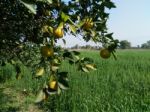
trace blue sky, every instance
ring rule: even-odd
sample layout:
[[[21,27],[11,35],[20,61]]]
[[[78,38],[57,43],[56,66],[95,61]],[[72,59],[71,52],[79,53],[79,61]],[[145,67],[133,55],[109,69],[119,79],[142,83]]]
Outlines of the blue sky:
[[[150,0],[112,0],[116,5],[118,7],[107,12],[110,12],[110,17],[107,24],[109,31],[110,32],[114,32],[114,36],[116,39],[123,40],[127,40],[131,42],[132,46],[136,46],[146,42],[148,40],[150,40]],[[66,38],[67,44],[66,46],[72,46],[76,44],[83,45],[89,44],[94,45],[95,45],[94,43],[90,42],[87,43],[83,41],[84,40],[68,35],[64,38]],[[60,42],[61,44],[63,43],[61,42]],[[64,0],[66,1],[68,0]]]
[[[111,10],[110,13],[110,17],[108,23],[108,25],[109,31],[114,32],[114,36],[120,40],[126,39],[130,41],[134,47],[135,46],[142,44],[148,40],[150,40],[150,0],[113,0],[117,7],[117,8]]]

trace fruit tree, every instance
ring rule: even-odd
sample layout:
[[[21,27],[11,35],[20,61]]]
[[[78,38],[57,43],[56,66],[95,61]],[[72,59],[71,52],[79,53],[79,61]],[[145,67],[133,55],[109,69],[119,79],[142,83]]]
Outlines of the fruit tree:
[[[108,33],[106,24],[110,13],[107,13],[107,10],[115,7],[114,3],[110,0],[70,0],[66,3],[65,0],[2,0],[0,3],[1,16],[0,21],[0,65],[4,66],[6,62],[11,63],[16,69],[16,78],[19,79],[22,71],[21,70],[17,63],[18,60],[23,64],[32,70],[33,78],[47,77],[44,84],[42,89],[39,94],[36,102],[40,102],[48,98],[49,95],[56,94],[60,94],[61,91],[69,88],[68,79],[67,74],[68,76],[68,71],[60,71],[60,67],[63,60],[68,60],[71,66],[73,64],[77,65],[77,70],[85,72],[96,69],[96,67],[93,63],[92,59],[85,57],[80,57],[80,52],[76,51],[70,51],[61,47],[60,45],[56,44],[58,40],[62,40],[66,45],[65,39],[63,38],[66,34],[77,36],[81,35],[85,42],[92,41],[99,43],[104,47],[100,52],[100,56],[105,59],[109,58],[112,54],[115,58],[114,52],[118,45],[118,40],[112,38],[113,33]],[[45,76],[42,74],[48,74]]]

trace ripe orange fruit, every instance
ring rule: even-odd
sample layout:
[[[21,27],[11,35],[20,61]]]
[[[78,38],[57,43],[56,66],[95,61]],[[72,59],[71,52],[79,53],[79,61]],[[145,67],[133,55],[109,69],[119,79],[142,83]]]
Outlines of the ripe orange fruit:
[[[100,52],[100,56],[105,59],[108,59],[111,55],[110,51],[107,49],[102,49]]]
[[[43,57],[49,57],[53,56],[54,52],[52,48],[48,46],[43,46],[41,49],[41,53]]]
[[[49,84],[49,88],[56,90],[57,88],[57,83],[54,79],[54,81],[50,81]]]
[[[59,27],[58,28],[54,28],[53,30],[54,36],[58,38],[62,38],[64,34],[63,29]]]

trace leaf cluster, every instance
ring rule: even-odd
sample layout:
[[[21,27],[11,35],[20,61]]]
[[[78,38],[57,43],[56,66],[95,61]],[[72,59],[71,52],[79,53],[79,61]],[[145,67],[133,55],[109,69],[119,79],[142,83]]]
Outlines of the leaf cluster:
[[[67,34],[70,34],[76,37],[80,35],[86,42],[91,41],[102,44],[106,48],[113,54],[118,45],[119,41],[114,39],[113,38],[112,33],[108,33],[106,24],[110,14],[106,12],[106,8],[107,9],[115,8],[115,4],[110,0],[71,0],[67,3],[61,0],[7,0],[3,1],[0,1],[0,11],[1,9],[0,17],[1,15],[0,22],[0,64],[4,66],[6,62],[9,62],[15,66],[16,70],[16,78],[19,79],[21,72],[20,66],[16,63],[18,60],[26,66],[32,69],[33,78],[47,77],[45,83],[37,98],[36,102],[40,102],[48,98],[48,95],[55,94],[59,94],[61,90],[69,89],[68,75],[68,71],[60,71],[60,67],[65,59],[72,65],[74,64],[77,65],[77,69],[84,72],[88,72],[92,70],[96,70],[96,66],[90,58],[84,57],[80,57],[80,53],[77,51],[68,51],[57,45],[57,42],[60,38],[66,45],[66,41],[62,38]]]

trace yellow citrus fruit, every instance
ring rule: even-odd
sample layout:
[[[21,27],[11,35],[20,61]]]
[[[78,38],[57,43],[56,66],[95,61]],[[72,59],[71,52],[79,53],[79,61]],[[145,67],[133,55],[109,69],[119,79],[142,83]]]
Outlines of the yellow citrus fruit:
[[[54,36],[58,38],[62,38],[64,34],[63,29],[59,27],[58,28],[54,28],[53,30]]]
[[[92,18],[88,18],[87,20],[86,18],[84,25],[83,24],[83,29],[88,30],[92,28],[94,24],[92,20]]]
[[[87,30],[91,29],[93,26],[93,22],[89,23],[91,22],[85,22],[83,28]]]
[[[41,49],[41,53],[43,57],[49,57],[53,56],[54,52],[53,49],[47,46],[43,46]]]
[[[36,70],[36,76],[42,76],[44,73],[44,68],[42,67]]]
[[[54,79],[54,81],[50,81],[49,84],[49,88],[56,90],[57,88],[57,83]]]
[[[108,59],[111,55],[110,51],[107,49],[102,49],[100,52],[100,56],[105,59]]]

